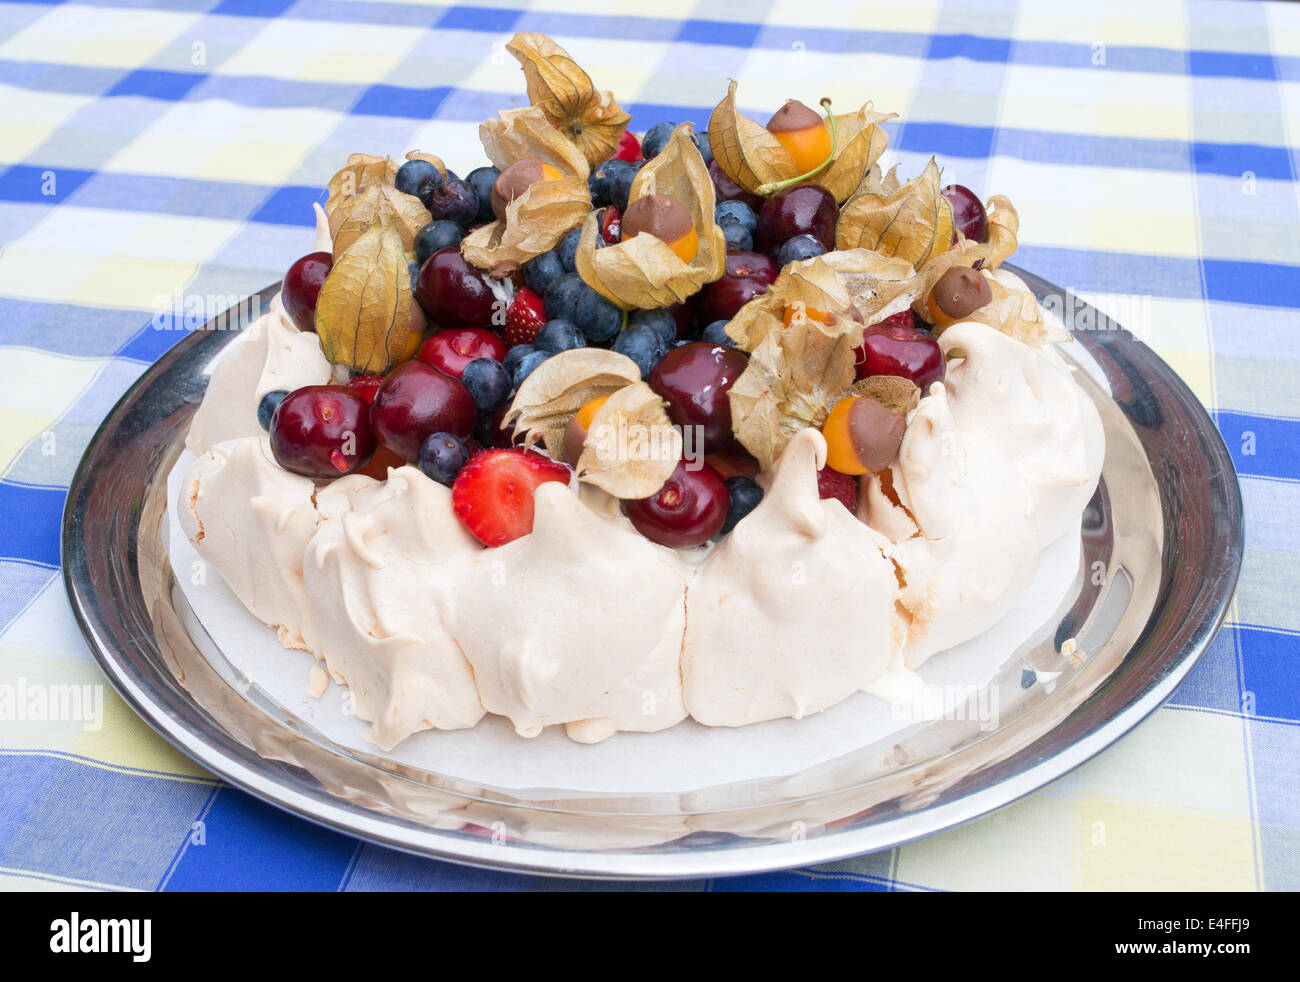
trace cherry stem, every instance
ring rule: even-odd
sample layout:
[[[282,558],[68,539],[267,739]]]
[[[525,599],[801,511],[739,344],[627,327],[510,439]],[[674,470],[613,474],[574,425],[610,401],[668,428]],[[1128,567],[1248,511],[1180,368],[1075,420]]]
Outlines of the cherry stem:
[[[830,151],[826,159],[819,165],[805,173],[789,179],[777,182],[771,182],[762,185],[754,192],[761,197],[767,197],[782,189],[793,185],[815,176],[828,167],[835,159],[838,148],[838,131],[836,119],[831,113],[831,100],[827,98],[822,98],[819,103],[824,109],[830,126],[832,143]]]

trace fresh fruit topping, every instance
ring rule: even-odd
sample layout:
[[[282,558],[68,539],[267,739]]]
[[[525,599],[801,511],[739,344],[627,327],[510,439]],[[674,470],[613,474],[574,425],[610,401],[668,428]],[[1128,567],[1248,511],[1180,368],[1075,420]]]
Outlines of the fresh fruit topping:
[[[475,220],[476,224],[491,223],[495,218],[491,201],[492,190],[501,172],[494,166],[482,166],[473,170],[466,176],[465,181],[472,189],[478,203],[478,210]]]
[[[510,402],[505,402],[497,409],[487,421],[484,431],[489,446],[500,448],[523,445],[527,434],[518,430],[513,422],[506,424],[505,417],[510,408]]]
[[[636,162],[644,159],[641,143],[633,133],[625,130],[619,142],[618,147],[612,158],[630,162]]]
[[[431,433],[448,432],[465,438],[472,432],[476,417],[474,401],[460,381],[420,361],[412,361],[403,364],[389,374],[370,407],[370,422],[377,437],[387,446],[408,461],[417,461],[420,445]]]
[[[544,308],[548,318],[565,320],[576,323],[578,300],[590,289],[576,273],[568,273],[552,282],[544,294]]]
[[[649,326],[659,334],[667,347],[678,340],[678,326],[677,321],[670,310],[666,308],[658,308],[651,310],[637,310],[630,315],[629,324]]]
[[[831,136],[820,114],[798,100],[788,100],[769,120],[767,128],[793,157],[797,169],[800,173],[814,170],[825,162],[832,152]]]
[[[827,465],[838,473],[856,476],[881,470],[892,461],[901,442],[906,425],[905,418],[894,413],[872,398],[847,396],[835,404],[821,428],[827,444]]]
[[[601,396],[587,401],[566,425],[563,438],[563,448],[565,461],[576,468],[577,464],[596,413],[607,402],[608,396]]]
[[[270,428],[270,446],[275,459],[285,470],[316,479],[330,479],[359,471],[370,459],[375,450],[376,442],[368,417],[369,407],[361,397],[344,386],[320,385],[301,388],[286,395],[273,413]]]
[[[775,263],[767,257],[747,252],[736,252],[728,255],[726,261],[726,271],[721,278],[705,285],[697,296],[696,309],[700,320],[707,324],[718,320],[729,321],[751,299],[766,292],[776,277]]]
[[[820,499],[836,499],[854,516],[857,512],[858,482],[854,478],[836,471],[828,465],[818,472],[818,486]]]
[[[667,144],[678,123],[666,121],[655,124],[647,131],[642,139],[642,151],[645,158],[650,159],[658,155]]]
[[[858,379],[879,375],[895,375],[908,379],[918,386],[922,395],[927,394],[931,384],[944,379],[945,365],[943,354],[935,337],[928,332],[915,328],[882,322],[865,329],[862,346],[857,350],[855,373]]]
[[[457,328],[439,332],[423,342],[418,352],[418,359],[454,378],[460,378],[466,365],[474,359],[485,358],[502,361],[507,353],[507,345],[499,336],[484,328]]]
[[[503,334],[506,345],[513,346],[524,344],[532,344],[538,332],[546,322],[546,311],[543,299],[535,290],[529,287],[524,287],[517,290],[506,311],[506,321]],[[554,257],[554,253],[547,253],[547,255]],[[528,267],[526,263],[525,268],[526,275]],[[554,259],[557,265],[559,259]]]
[[[673,316],[677,324],[677,339],[682,340],[690,337],[694,328],[696,315],[693,297],[685,301],[678,302],[666,308]]]
[[[717,224],[723,233],[727,253],[750,252],[753,247],[753,237],[751,231],[738,222],[730,220],[726,220]]]
[[[536,489],[543,483],[554,481],[568,484],[571,472],[568,467],[536,453],[521,449],[494,449],[478,454],[461,469],[452,486],[452,505],[455,513],[470,533],[487,547],[498,547],[530,533],[533,529]]]
[[[372,404],[376,393],[385,380],[384,376],[377,374],[361,374],[353,376],[346,385],[365,400],[368,405]]]
[[[450,487],[469,459],[469,450],[464,440],[454,434],[441,432],[430,435],[421,443],[418,456],[418,467],[428,478]]]
[[[956,243],[958,230],[967,239],[974,242],[984,243],[988,242],[988,222],[986,209],[974,192],[962,185],[955,184],[942,187],[940,193],[949,200],[953,207],[954,229],[952,241]]]
[[[614,340],[612,350],[631,359],[639,369],[643,380],[647,379],[655,366],[665,354],[667,346],[660,334],[655,328],[642,324],[635,324],[623,329]]]
[[[703,462],[689,465],[683,459],[677,466],[660,490],[651,497],[624,502],[626,514],[636,529],[653,542],[673,548],[689,548],[703,544],[718,534],[726,520],[730,506],[729,488],[715,469]]]
[[[726,329],[729,322],[725,320],[718,320],[706,326],[701,333],[701,340],[709,344],[727,347],[734,347],[737,343],[727,334]]]
[[[431,161],[416,158],[406,161],[397,170],[394,180],[394,186],[399,191],[424,201],[443,183],[443,175]]]
[[[737,201],[742,202],[755,212],[762,207],[763,199],[745,190],[735,183],[723,170],[715,159],[710,159],[707,163],[707,169],[714,183],[718,200],[723,201]]]
[[[790,263],[810,258],[824,254],[827,250],[820,240],[810,234],[800,234],[789,239],[779,249],[777,255],[777,265],[783,268]]]
[[[557,279],[571,270],[566,270],[559,254],[555,249],[534,257],[523,264],[522,270],[526,286],[540,296]]]
[[[490,201],[493,213],[498,220],[505,222],[507,205],[522,194],[533,184],[540,181],[556,180],[564,176],[558,169],[536,158],[526,157],[513,163],[500,172],[491,190]]]
[[[763,498],[763,490],[752,478],[739,475],[725,479],[729,497],[729,507],[726,519],[719,533],[720,536],[730,533],[740,521],[756,508]]]
[[[598,166],[588,179],[588,185],[594,208],[602,208],[612,204],[621,212],[626,206],[632,182],[639,170],[642,162],[631,162],[616,158],[605,162]]]
[[[783,316],[783,324],[788,327],[797,319],[801,317],[831,326],[835,321],[834,316],[827,312],[803,306],[801,302],[786,307]]]
[[[668,351],[657,363],[648,377],[648,383],[666,402],[669,419],[682,428],[688,440],[687,445],[707,454],[721,449],[732,440],[731,404],[727,393],[749,363],[744,353],[734,348],[700,342],[691,342]],[[689,442],[688,428],[694,428],[695,443]]]
[[[612,245],[621,241],[622,235],[623,219],[618,209],[611,205],[603,209],[599,221],[600,237],[606,245]]]
[[[257,418],[260,426],[265,430],[269,430],[274,412],[284,398],[289,394],[288,390],[273,390],[264,394],[259,401],[257,409]]]
[[[734,222],[740,224],[752,234],[757,228],[757,216],[754,210],[742,201],[737,200],[721,201],[715,209],[715,222],[720,225],[726,222]]]
[[[458,248],[465,234],[464,229],[455,223],[444,220],[439,220],[424,225],[416,234],[414,240],[414,249],[417,262],[422,265],[433,254],[445,248]]]
[[[573,312],[573,322],[577,325],[589,344],[607,345],[623,327],[623,312],[611,302],[584,283]]]
[[[642,233],[650,234],[665,242],[684,263],[691,263],[698,250],[698,236],[686,207],[672,197],[662,194],[645,194],[630,205],[623,216],[622,235],[624,241]]]
[[[559,258],[564,273],[576,274],[576,251],[581,238],[581,226],[571,230],[562,238],[555,251]]]
[[[479,413],[490,413],[508,398],[512,389],[510,374],[501,362],[489,357],[481,357],[470,361],[465,365],[460,377],[462,383],[473,399]]]
[[[585,347],[587,343],[584,335],[574,323],[568,320],[558,318],[547,321],[537,334],[533,343],[536,349],[547,354],[555,354],[562,351]]]
[[[447,247],[432,255],[422,266],[417,284],[416,295],[421,306],[434,325],[441,328],[484,327],[491,323],[496,297],[482,274],[468,265],[458,250]]]
[[[315,311],[320,290],[333,265],[332,255],[328,252],[316,252],[304,256],[291,265],[282,281],[281,292],[281,302],[287,315],[300,331],[315,332]]]
[[[515,368],[522,359],[528,354],[532,353],[535,349],[532,344],[520,344],[509,348],[503,361],[503,365],[512,376]]]
[[[466,228],[475,223],[479,209],[479,203],[474,191],[465,181],[454,178],[449,171],[447,179],[423,200],[433,220],[448,220]]]
[[[962,266],[954,266],[946,271],[937,281],[931,291],[927,304],[931,322],[937,326],[944,327],[961,320],[990,302],[993,296],[988,281],[978,270]]]
[[[752,278],[769,285],[775,282],[780,270],[772,258],[757,252],[737,252],[727,256],[725,262],[725,275]]]
[[[518,360],[511,372],[512,385],[517,390],[528,376],[549,357],[549,353],[543,351],[533,350]]]
[[[828,250],[834,249],[836,224],[840,212],[834,197],[826,188],[813,184],[799,184],[779,190],[766,200],[759,212],[755,240],[758,251],[774,255],[785,242],[798,235],[805,234],[813,236]]]

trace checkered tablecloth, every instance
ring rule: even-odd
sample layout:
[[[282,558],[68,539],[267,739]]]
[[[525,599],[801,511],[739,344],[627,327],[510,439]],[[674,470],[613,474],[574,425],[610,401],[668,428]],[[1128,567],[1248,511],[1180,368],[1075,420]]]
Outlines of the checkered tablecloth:
[[[889,852],[811,870],[681,886],[702,889],[1194,888],[1232,890],[1300,889],[1300,184],[1300,5],[1109,0],[1090,3],[780,0],[610,0],[593,13],[572,0],[490,0],[481,6],[335,0],[93,0],[89,4],[0,3],[0,736],[0,887],[360,889],[442,887],[545,889],[555,881],[475,871],[406,856],[316,828],[224,785],[159,739],[108,687],[76,629],[59,576],[59,524],[66,488],[87,440],[117,398],[179,335],[149,326],[166,297],[240,297],[272,283],[311,243],[311,203],[349,152],[436,151],[463,174],[480,162],[476,123],[522,100],[522,75],[502,45],[515,30],[548,32],[632,113],[637,131],[663,120],[704,122],[734,76],[743,109],[762,119],[788,96],[895,111],[889,155],[908,176],[935,153],[948,179],[1012,198],[1023,220],[1018,263],[1113,312],[1173,364],[1216,417],[1239,468],[1247,515],[1247,561],[1228,625],[1172,701],[1112,749],[1044,790],[972,825]],[[62,684],[105,686],[99,722],[16,719],[24,690]]]

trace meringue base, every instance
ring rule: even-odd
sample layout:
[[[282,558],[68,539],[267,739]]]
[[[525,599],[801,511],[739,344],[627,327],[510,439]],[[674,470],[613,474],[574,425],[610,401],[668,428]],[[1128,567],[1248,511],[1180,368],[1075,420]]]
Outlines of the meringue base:
[[[349,690],[331,682],[318,698],[310,694],[314,679],[319,682],[318,660],[308,651],[285,649],[274,630],[254,616],[209,565],[202,583],[194,582],[200,556],[181,528],[175,509],[169,509],[169,558],[183,592],[206,631],[236,671],[292,715],[330,741],[368,755],[378,754],[412,767],[518,793],[532,790],[542,799],[547,789],[610,794],[690,792],[719,785],[795,774],[879,742],[927,717],[884,698],[915,695],[886,679],[865,692],[802,719],[778,719],[737,727],[704,726],[690,719],[655,733],[626,733],[597,744],[577,744],[555,725],[531,740],[521,740],[507,718],[489,714],[471,729],[419,731],[390,751],[380,751],[371,737],[371,725],[350,712]],[[1019,665],[1019,653],[1055,629],[1061,605],[1074,596],[1080,573],[1080,537],[1069,531],[1042,552],[1036,576],[1011,612],[983,634],[931,657],[916,672],[926,687],[925,711],[949,713],[994,678],[1005,665]],[[195,456],[186,451],[169,474],[168,499],[175,502]],[[980,712],[997,710],[978,697],[974,703]]]

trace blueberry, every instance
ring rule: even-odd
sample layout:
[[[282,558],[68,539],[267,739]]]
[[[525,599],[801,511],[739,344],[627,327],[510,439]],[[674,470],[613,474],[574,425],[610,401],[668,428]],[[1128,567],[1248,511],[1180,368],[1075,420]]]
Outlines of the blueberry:
[[[530,352],[517,362],[512,373],[512,380],[516,390],[520,387],[531,372],[549,357],[548,353],[535,350]]]
[[[618,203],[613,191],[614,179],[621,174],[626,181],[626,186],[630,188],[631,180],[639,169],[639,165],[616,158],[612,158],[597,167],[588,179],[588,183],[592,198],[593,207],[599,208]],[[626,206],[626,194],[623,201]]]
[[[718,536],[728,534],[746,516],[756,508],[763,498],[763,489],[750,477],[737,475],[726,480],[730,501],[729,512]]]
[[[456,181],[461,180],[459,176],[449,168],[445,170],[445,181]]]
[[[626,165],[616,170],[609,179],[609,203],[615,206],[620,213],[625,212],[628,206],[631,187],[643,163],[632,163],[617,161]]]
[[[257,419],[262,428],[269,431],[274,413],[283,399],[289,394],[288,390],[272,390],[263,395],[257,406]]]
[[[443,176],[432,163],[419,159],[407,160],[397,171],[394,180],[396,190],[424,200],[438,187],[443,183]]]
[[[703,160],[706,165],[713,159],[713,155],[709,141],[708,131],[698,132],[696,142],[700,149]]]
[[[726,332],[726,327],[729,322],[725,320],[717,320],[705,327],[701,335],[701,340],[711,344],[729,347],[733,347],[736,343]]]
[[[474,191],[466,182],[452,178],[449,171],[447,180],[428,195],[424,202],[434,220],[445,220],[454,222],[463,227],[467,227],[476,220],[479,210],[479,203]]]
[[[573,229],[565,235],[555,250],[559,258],[564,271],[573,274],[576,270],[575,260],[577,248],[581,237],[581,227]]]
[[[544,307],[548,318],[556,318],[576,323],[576,313],[578,301],[584,293],[590,289],[576,273],[567,273],[552,282],[544,294]]]
[[[408,270],[411,281],[411,287],[413,294],[416,292],[418,279],[422,264],[413,260],[408,263]]]
[[[525,262],[522,268],[525,284],[531,289],[540,295],[544,295],[550,284],[565,274],[566,270],[558,253],[553,250],[539,255]]]
[[[623,326],[623,312],[615,305],[588,286],[585,291],[580,295],[576,306],[574,320],[589,343],[596,344],[605,344],[613,340]]]
[[[538,332],[534,340],[535,347],[538,351],[550,354],[587,346],[587,341],[583,334],[573,322],[566,319],[555,318],[547,321]]]
[[[826,250],[823,244],[814,236],[810,234],[800,234],[789,239],[781,247],[777,256],[777,265],[782,268],[789,263],[813,257],[824,254]]]
[[[479,222],[490,223],[496,220],[491,204],[491,195],[492,189],[500,173],[499,169],[493,166],[482,166],[471,171],[464,180],[472,189],[478,202],[478,212],[475,220]]]
[[[535,350],[534,346],[530,344],[518,344],[509,348],[503,361],[503,365],[512,378],[519,363],[525,356],[531,353]]]
[[[420,445],[418,457],[418,467],[428,478],[445,485],[451,485],[467,461],[469,454],[466,444],[456,435],[444,432],[439,432],[427,436]]]
[[[753,248],[753,237],[751,231],[738,222],[731,220],[725,220],[718,223],[719,228],[723,231],[727,252],[750,252]]]
[[[672,345],[677,339],[678,328],[676,319],[665,307],[651,310],[640,310],[633,313],[630,318],[630,324],[644,325],[652,328],[659,334],[665,345]]]
[[[754,211],[742,201],[728,200],[720,203],[715,210],[715,222],[720,224],[726,221],[735,221],[745,227],[752,234],[756,231],[757,217]]]
[[[511,378],[503,364],[492,358],[474,358],[464,366],[461,378],[462,385],[466,388],[480,411],[486,412],[494,410],[511,394]]]
[[[675,122],[665,122],[656,124],[648,130],[642,140],[642,149],[644,157],[648,160],[658,155],[667,143],[677,125]]]
[[[658,332],[652,327],[642,324],[628,326],[618,335],[613,344],[613,350],[633,360],[640,370],[643,381],[647,378],[654,367],[666,352],[667,346]]]
[[[459,247],[465,233],[461,226],[451,221],[441,220],[426,224],[418,230],[414,238],[414,249],[418,263],[422,264],[435,252],[450,246]]]

